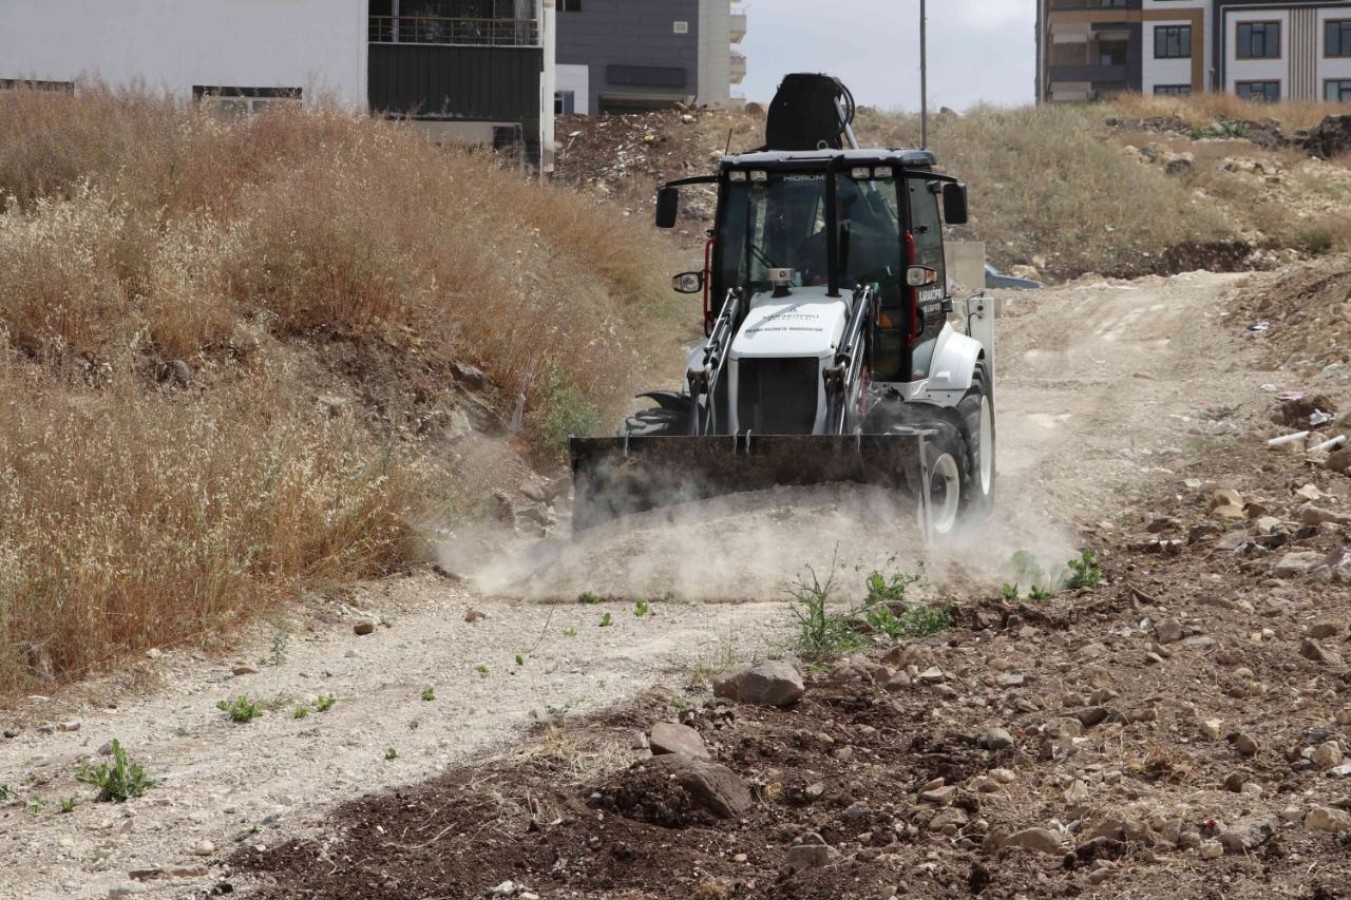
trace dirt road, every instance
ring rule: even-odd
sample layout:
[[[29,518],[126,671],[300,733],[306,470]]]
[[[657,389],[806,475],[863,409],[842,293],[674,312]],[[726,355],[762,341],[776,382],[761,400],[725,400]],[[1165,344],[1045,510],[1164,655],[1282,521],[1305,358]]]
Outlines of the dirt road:
[[[1087,284],[1005,296],[998,378],[1000,495],[996,517],[956,544],[923,555],[895,529],[858,516],[863,498],[845,492],[772,492],[755,502],[731,505],[703,524],[655,519],[609,533],[580,550],[546,543],[504,555],[476,588],[427,576],[357,589],[342,600],[317,601],[256,630],[219,658],[178,650],[145,661],[136,671],[51,698],[33,698],[0,716],[17,736],[0,741],[0,784],[8,785],[10,801],[0,807],[0,898],[107,897],[140,869],[182,867],[135,885],[147,897],[177,897],[206,892],[224,874],[217,864],[241,842],[263,846],[312,829],[335,803],[510,749],[529,722],[621,702],[655,683],[686,684],[693,673],[765,653],[780,643],[790,616],[779,590],[807,566],[838,573],[843,584],[874,567],[910,568],[923,562],[937,592],[1000,583],[1013,550],[1029,550],[1048,565],[1064,562],[1077,546],[1075,527],[1110,521],[1139,486],[1178,475],[1178,466],[1221,434],[1256,420],[1264,404],[1263,374],[1252,371],[1250,350],[1221,316],[1237,277],[1201,273],[1118,284]],[[73,772],[116,736],[161,784],[126,805],[96,804]],[[215,703],[244,694],[269,708],[256,722],[232,724]],[[598,605],[542,602],[573,597],[582,589],[615,598]],[[352,634],[359,616],[383,621],[370,636]],[[651,599],[651,613],[635,616],[636,599]],[[327,713],[315,709],[319,697],[337,698]],[[464,620],[471,607],[488,615],[474,624]],[[60,811],[66,797],[80,800],[70,813]]]

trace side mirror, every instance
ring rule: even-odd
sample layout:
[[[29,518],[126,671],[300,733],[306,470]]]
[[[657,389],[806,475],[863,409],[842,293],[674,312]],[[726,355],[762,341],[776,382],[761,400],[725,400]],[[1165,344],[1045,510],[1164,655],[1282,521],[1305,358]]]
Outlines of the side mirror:
[[[675,227],[677,220],[679,204],[679,189],[672,187],[663,187],[658,192],[656,210],[655,223],[658,228],[671,229]]]
[[[692,271],[679,274],[672,278],[672,289],[678,293],[689,294],[697,293],[702,290],[704,282],[704,273],[699,271]]]
[[[905,280],[908,287],[917,288],[937,283],[937,271],[932,268],[921,266],[911,266],[906,269]]]
[[[948,225],[965,225],[968,221],[968,212],[967,189],[966,184],[949,182],[944,184],[943,190],[944,210],[944,219]]]

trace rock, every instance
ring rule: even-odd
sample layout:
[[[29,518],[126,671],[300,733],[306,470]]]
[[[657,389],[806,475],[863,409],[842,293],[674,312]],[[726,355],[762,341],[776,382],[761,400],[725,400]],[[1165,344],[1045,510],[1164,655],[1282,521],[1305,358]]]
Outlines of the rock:
[[[1316,640],[1322,640],[1335,637],[1342,631],[1342,625],[1332,622],[1318,622],[1309,627],[1309,637]]]
[[[1313,750],[1310,759],[1322,770],[1328,770],[1340,765],[1344,760],[1344,754],[1338,743],[1330,740],[1321,744]]]
[[[667,754],[640,764],[657,767],[659,771],[666,771],[687,792],[696,804],[721,818],[735,818],[748,810],[753,800],[748,786],[733,772],[725,766],[676,754]]]
[[[1351,469],[1351,447],[1345,447],[1330,454],[1324,463],[1325,467],[1333,471],[1345,473],[1349,469]]]
[[[654,755],[677,754],[696,759],[710,759],[710,754],[699,732],[689,726],[672,723],[658,723],[652,727],[649,743]]]
[[[1219,841],[1226,851],[1237,854],[1248,852],[1262,845],[1274,835],[1279,824],[1273,816],[1258,816],[1239,821],[1227,827],[1219,837]]]
[[[1319,663],[1332,666],[1340,667],[1343,662],[1341,655],[1337,651],[1326,648],[1314,640],[1307,638],[1301,642],[1300,652],[1301,656]]]
[[[1300,519],[1304,525],[1317,526],[1328,522],[1339,525],[1351,525],[1351,516],[1320,508],[1309,504],[1301,508]]]
[[[1156,627],[1156,639],[1161,644],[1167,644],[1174,643],[1182,639],[1183,635],[1182,625],[1176,619],[1166,619],[1159,622]]]
[[[1312,830],[1340,833],[1351,830],[1351,813],[1338,809],[1323,807],[1317,807],[1309,811],[1305,819],[1305,826]]]
[[[337,418],[347,409],[350,404],[348,399],[343,397],[328,395],[321,395],[316,398],[316,404],[324,415],[329,418]]]
[[[232,668],[232,677],[239,677],[256,674],[258,670],[248,665],[239,665]]]
[[[951,802],[957,790],[955,786],[942,786],[920,792],[919,798],[921,802],[943,805]]]
[[[1051,855],[1060,855],[1066,853],[1066,844],[1062,835],[1058,832],[1045,828],[1034,827],[1022,830],[1008,836],[1003,843],[1003,847],[1019,847]]]
[[[1073,716],[1082,724],[1084,728],[1090,728],[1107,720],[1111,713],[1106,707],[1100,706],[1093,706],[1074,712]]]
[[[1199,854],[1202,859],[1209,860],[1218,859],[1224,855],[1224,847],[1217,841],[1209,840],[1201,843],[1198,849]]]
[[[118,900],[121,898],[130,897],[144,893],[146,887],[133,881],[128,881],[110,888],[107,894],[108,900]]]
[[[542,504],[546,502],[547,498],[544,490],[542,486],[532,481],[526,481],[519,486],[518,490],[523,496],[532,501]]]
[[[1065,802],[1073,806],[1083,805],[1092,797],[1092,793],[1088,786],[1084,781],[1076,779],[1064,793]]]
[[[203,840],[193,845],[191,849],[192,854],[198,856],[208,856],[212,855],[217,851],[215,846],[211,841]]]
[[[928,829],[932,831],[956,830],[966,826],[969,821],[968,814],[959,807],[947,807],[938,811],[929,822]]]
[[[476,622],[481,622],[488,617],[488,614],[484,612],[480,612],[476,609],[472,609],[464,615],[464,620],[472,625]]]
[[[781,661],[771,661],[737,671],[714,684],[714,696],[729,698],[740,703],[753,705],[788,706],[798,701],[805,693],[805,686],[801,675],[791,664]]]
[[[356,635],[362,636],[372,634],[375,629],[375,625],[374,621],[368,620],[362,620],[354,625],[353,630]]]
[[[1255,739],[1244,733],[1240,733],[1233,738],[1234,750],[1244,757],[1250,757],[1255,755],[1259,752],[1259,747]]]
[[[1194,155],[1190,153],[1180,153],[1175,156],[1165,164],[1165,173],[1169,175],[1179,176],[1192,173],[1194,169]]]
[[[816,800],[821,798],[825,792],[825,785],[819,781],[808,786],[804,791],[804,795],[810,800]]]
[[[158,648],[151,648],[146,653],[147,658],[154,660],[160,658],[164,653]]]
[[[989,771],[990,777],[1000,784],[1011,784],[1017,780],[1017,775],[1011,770],[1004,768],[997,768]]]
[[[1218,741],[1222,735],[1222,720],[1214,718],[1203,721],[1200,726],[1201,733],[1207,740],[1214,741]]]
[[[1281,579],[1292,578],[1304,575],[1323,561],[1325,554],[1315,551],[1295,551],[1284,555],[1271,572],[1272,577]]]
[[[808,869],[826,866],[839,857],[838,852],[823,843],[819,844],[812,843],[794,846],[789,848],[786,866],[789,873],[793,874]]]
[[[81,721],[67,721],[65,722],[60,722],[56,724],[56,731],[65,733],[76,732],[80,730],[82,725]]]
[[[1015,742],[1012,736],[1005,728],[991,728],[983,733],[977,740],[977,744],[984,749],[993,752],[1013,747]]]

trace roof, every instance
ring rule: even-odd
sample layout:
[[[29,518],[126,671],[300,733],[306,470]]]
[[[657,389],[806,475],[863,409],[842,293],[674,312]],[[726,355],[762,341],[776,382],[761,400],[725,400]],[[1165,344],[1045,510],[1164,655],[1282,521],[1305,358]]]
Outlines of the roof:
[[[837,157],[843,159],[845,165],[886,164],[893,164],[905,167],[932,167],[935,163],[935,155],[929,150],[869,148],[842,150],[829,149],[806,151],[759,151],[728,156],[723,159],[721,168],[767,168],[824,166]]]

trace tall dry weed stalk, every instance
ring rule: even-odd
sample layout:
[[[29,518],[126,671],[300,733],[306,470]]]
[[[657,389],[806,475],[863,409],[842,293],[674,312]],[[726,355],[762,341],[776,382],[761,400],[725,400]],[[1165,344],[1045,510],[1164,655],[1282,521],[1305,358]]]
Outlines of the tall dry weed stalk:
[[[277,110],[254,119],[230,120],[145,92],[90,87],[74,97],[33,91],[0,91],[0,692],[39,675],[74,676],[129,651],[197,635],[255,611],[298,582],[379,574],[397,565],[428,498],[455,494],[436,458],[444,449],[423,447],[354,413],[322,415],[313,399],[348,370],[325,366],[334,341],[366,356],[405,360],[424,380],[404,392],[427,404],[449,387],[452,362],[472,362],[492,376],[504,420],[523,399],[527,434],[551,434],[560,397],[589,425],[620,408],[656,347],[666,356],[670,317],[667,250],[651,230],[565,191],[523,182],[485,156],[434,147],[408,129],[331,109]],[[199,376],[187,390],[159,385],[153,375],[172,359],[186,361]]]

